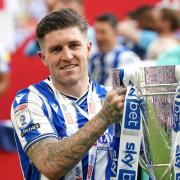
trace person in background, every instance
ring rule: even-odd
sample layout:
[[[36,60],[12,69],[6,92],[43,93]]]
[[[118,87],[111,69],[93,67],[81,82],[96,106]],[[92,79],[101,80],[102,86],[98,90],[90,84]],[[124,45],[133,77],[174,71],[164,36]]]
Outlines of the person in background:
[[[32,56],[36,56],[38,51],[40,50],[40,47],[36,39],[35,38],[34,36],[32,39],[32,40],[29,41],[25,47],[24,52],[26,55],[31,57]],[[63,4],[61,1],[62,0],[45,0],[45,4],[47,7],[47,13],[50,13],[51,12],[62,8]]]
[[[157,38],[158,34],[157,35],[158,27],[158,15],[159,15],[158,11],[154,8],[150,6],[144,6],[140,7],[134,11],[129,13],[127,18],[123,21],[120,22],[118,26],[118,34],[125,40],[125,44],[127,41],[130,49],[139,55],[139,56],[142,60],[146,59],[147,53],[147,49],[149,45],[153,40]]]
[[[62,6],[65,8],[70,8],[76,10],[79,14],[83,16],[85,15],[84,4],[84,0],[61,0],[64,5]],[[96,49],[96,44],[97,46],[96,42],[95,33],[94,27],[89,24],[88,29],[87,36],[90,42],[91,40],[93,48],[94,49]]]
[[[22,167],[25,179],[62,179],[66,180],[85,179],[92,179],[96,180],[103,179],[109,179],[110,173],[111,158],[110,154],[113,132],[112,124],[117,123],[121,121],[124,104],[126,89],[120,88],[107,92],[104,87],[90,80],[88,76],[88,60],[91,52],[92,44],[88,41],[87,36],[88,25],[85,19],[74,10],[70,9],[61,9],[63,10],[53,12],[49,14],[41,20],[36,29],[36,35],[41,48],[39,55],[43,63],[50,69],[50,76],[46,79],[37,84],[32,85],[18,92],[12,104],[11,115],[12,122],[15,129],[15,137]]]
[[[48,12],[50,12],[58,10],[65,8],[68,8],[76,10],[80,15],[84,15],[84,0],[46,0],[46,3],[48,8]],[[28,43],[27,47],[25,49],[25,54],[29,56],[32,56],[37,55],[38,50],[40,50],[40,49],[39,45],[37,41],[33,39],[30,43]],[[96,43],[94,29],[93,27],[89,25],[88,30],[88,35],[87,33],[88,38],[92,43],[94,50],[96,47]]]
[[[159,10],[159,15],[158,32],[158,36],[156,39],[151,42],[147,50],[147,59],[154,59],[158,58],[159,55],[168,51],[169,50],[170,50],[178,45],[178,41],[176,35],[176,31],[178,30],[180,23],[180,18],[178,17],[178,13],[176,10],[167,8],[163,8]]]
[[[116,16],[112,14],[102,14],[95,19],[95,21],[94,25],[97,44],[98,49],[93,53],[89,60],[89,75],[91,79],[99,83],[100,84],[107,86],[105,87],[111,86],[111,82],[110,71],[111,68],[117,68],[129,65],[140,63],[140,59],[135,53],[131,51],[126,47],[122,45],[119,45],[117,38],[117,34],[118,20]]]
[[[6,49],[3,45],[3,43],[0,43],[0,96],[4,94],[7,90],[9,85],[10,76],[9,78],[10,74],[10,56],[6,50]]]
[[[7,94],[6,94],[8,90],[10,82],[10,69],[11,71],[10,64],[10,55],[7,51],[5,47],[5,45],[1,39],[0,47],[0,99],[2,99],[1,97],[3,96],[7,96]],[[3,118],[2,117],[3,112],[0,106],[0,116],[1,114],[0,123],[0,149],[4,151],[12,152],[16,152],[16,147],[14,137],[14,130],[13,130],[11,121]]]

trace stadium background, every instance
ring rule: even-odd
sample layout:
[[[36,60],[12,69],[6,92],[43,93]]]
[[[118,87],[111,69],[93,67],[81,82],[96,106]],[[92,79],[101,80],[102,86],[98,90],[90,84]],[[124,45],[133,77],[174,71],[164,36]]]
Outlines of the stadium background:
[[[38,82],[38,81],[47,77],[48,73],[47,69],[43,66],[38,58],[29,58],[24,55],[23,51],[26,44],[32,37],[29,37],[16,51],[12,56],[12,60],[11,64],[12,68],[11,75],[11,81],[9,89],[5,95],[0,99],[0,120],[8,120],[10,117],[10,108],[13,98],[18,90],[24,88],[30,84]],[[160,0],[101,0],[85,0],[85,13],[89,23],[92,24],[95,17],[100,14],[106,12],[113,12],[121,20],[129,11],[133,10],[142,5],[153,5]],[[12,179],[15,180],[19,180],[23,179],[20,168],[17,153],[7,152],[0,149],[0,179],[4,179],[8,180]]]

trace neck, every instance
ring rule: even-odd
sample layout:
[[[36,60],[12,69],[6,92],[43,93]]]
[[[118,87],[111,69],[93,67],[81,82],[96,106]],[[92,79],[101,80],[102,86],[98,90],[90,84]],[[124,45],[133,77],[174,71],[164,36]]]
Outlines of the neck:
[[[67,84],[63,84],[63,85],[58,83],[53,80],[53,84],[57,90],[64,94],[78,98],[82,96],[88,89],[88,83],[89,81],[88,76],[87,78],[82,81],[84,82],[80,81],[76,82],[77,83]]]

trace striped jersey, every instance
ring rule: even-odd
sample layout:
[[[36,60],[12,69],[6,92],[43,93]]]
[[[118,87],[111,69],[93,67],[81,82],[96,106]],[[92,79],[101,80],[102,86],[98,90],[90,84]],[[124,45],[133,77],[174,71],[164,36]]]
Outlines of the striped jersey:
[[[107,87],[107,86],[111,86],[111,82],[112,82],[110,75],[110,69],[114,68],[118,68],[137,63],[140,63],[140,58],[133,52],[127,49],[125,46],[117,45],[114,49],[108,52],[104,53],[98,51],[94,52],[89,60],[89,74],[90,78],[98,83],[103,85]]]
[[[45,80],[31,86],[18,92],[13,102],[11,110],[11,117],[13,125],[15,129],[15,137],[24,178],[29,180],[44,179],[48,179],[40,173],[33,164],[27,155],[28,149],[35,143],[47,138],[52,137],[59,139],[59,140],[70,136],[75,133],[89,121],[87,115],[95,113],[96,114],[101,108],[101,102],[97,107],[97,108],[89,103],[93,97],[96,101],[102,102],[106,95],[106,89],[93,81],[89,81],[89,86],[88,90],[84,95],[77,99],[77,98],[60,93],[53,85],[51,78]],[[111,158],[110,148],[112,140],[113,129],[111,125],[98,140],[96,144],[97,145],[95,163],[91,178],[93,180],[103,179],[104,180],[109,179],[110,174]],[[89,163],[91,148],[88,153],[86,153],[76,167],[75,167],[63,177],[59,179],[66,180],[70,180],[79,179],[75,177],[79,173],[79,169],[82,169],[82,178],[86,180],[87,178]],[[90,114],[89,108],[92,112]]]

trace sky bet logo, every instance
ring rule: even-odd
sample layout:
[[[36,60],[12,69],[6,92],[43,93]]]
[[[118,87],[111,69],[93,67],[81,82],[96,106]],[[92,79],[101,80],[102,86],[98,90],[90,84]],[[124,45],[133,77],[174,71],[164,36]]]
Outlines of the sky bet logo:
[[[138,100],[134,99],[128,99],[127,101],[126,108],[125,123],[125,128],[129,129],[138,130],[140,129],[140,111],[139,104]]]
[[[134,160],[133,155],[138,153],[135,150],[135,144],[133,143],[128,143],[127,141],[126,146],[125,155],[123,159],[121,160],[126,166],[126,168],[129,168],[127,169],[120,169],[119,171],[119,175],[118,180],[135,180],[136,176],[136,171],[132,170],[127,170],[130,168],[132,168],[132,165]]]
[[[136,176],[136,172],[132,170],[120,169],[119,174],[118,180],[135,180]]]
[[[133,155],[138,153],[135,151],[135,144],[133,143],[128,143],[127,141],[126,145],[126,149],[124,153],[125,153],[125,155],[124,159],[120,160],[129,168],[132,168],[132,164],[134,160]]]

